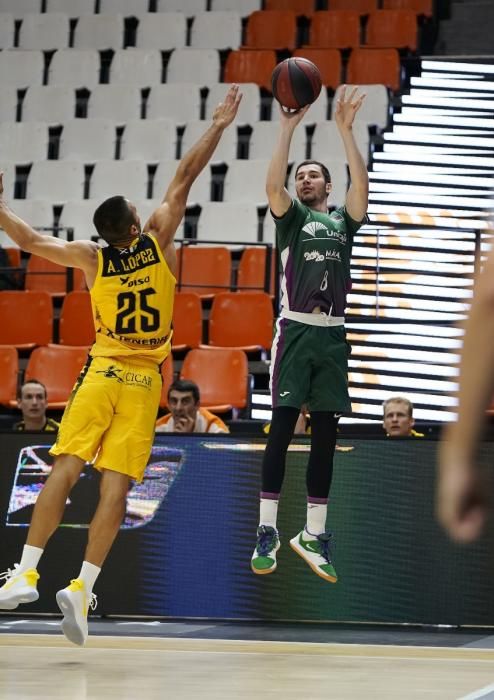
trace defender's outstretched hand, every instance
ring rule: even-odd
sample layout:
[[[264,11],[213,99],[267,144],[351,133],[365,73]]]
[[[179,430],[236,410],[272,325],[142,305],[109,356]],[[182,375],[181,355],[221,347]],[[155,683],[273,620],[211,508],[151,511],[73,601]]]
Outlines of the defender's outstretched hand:
[[[217,126],[223,129],[230,125],[237,113],[242,97],[242,93],[239,92],[239,86],[235,84],[230,87],[224,100],[224,101],[218,104],[214,111],[212,119]]]
[[[339,129],[351,129],[356,114],[360,108],[366,96],[364,93],[357,97],[356,96],[359,87],[354,87],[349,95],[346,94],[347,86],[344,85],[338,99],[335,114],[335,120]]]

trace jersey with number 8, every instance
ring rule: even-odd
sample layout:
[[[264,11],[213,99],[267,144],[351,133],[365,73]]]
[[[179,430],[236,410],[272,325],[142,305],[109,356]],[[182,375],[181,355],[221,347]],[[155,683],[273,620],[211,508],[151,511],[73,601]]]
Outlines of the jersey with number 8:
[[[150,360],[160,364],[170,352],[172,332],[172,313],[176,281],[165,260],[156,239],[150,234],[142,234],[130,247],[122,250],[109,246],[99,250],[98,270],[94,285],[90,291],[96,334],[96,339],[90,353],[94,357],[131,357],[135,359]]]

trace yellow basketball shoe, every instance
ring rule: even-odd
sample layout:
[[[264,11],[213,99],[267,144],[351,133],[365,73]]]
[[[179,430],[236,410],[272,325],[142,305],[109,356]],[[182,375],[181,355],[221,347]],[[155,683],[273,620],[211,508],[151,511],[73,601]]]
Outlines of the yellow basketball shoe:
[[[68,640],[77,645],[84,645],[88,636],[88,626],[87,617],[89,609],[94,610],[97,604],[97,599],[95,594],[91,593],[90,597],[88,598],[85,587],[84,581],[80,579],[73,579],[69,586],[59,591],[56,595],[56,600],[59,607],[64,616],[61,624],[64,634]]]
[[[9,569],[0,575],[0,580],[6,580],[5,584],[0,589],[0,610],[12,610],[16,608],[22,603],[29,603],[38,600],[39,596],[37,589],[37,582],[39,578],[38,572],[34,569],[29,569],[19,573],[19,564],[15,564],[13,570]]]

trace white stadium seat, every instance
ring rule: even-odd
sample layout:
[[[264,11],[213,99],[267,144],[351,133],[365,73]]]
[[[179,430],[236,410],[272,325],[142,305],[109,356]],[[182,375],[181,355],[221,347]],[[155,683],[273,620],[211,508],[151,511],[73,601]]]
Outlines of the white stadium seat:
[[[193,48],[238,49],[241,44],[242,27],[241,22],[241,15],[236,12],[204,12],[195,14],[192,26],[190,46]]]
[[[262,0],[212,0],[211,7],[211,11],[235,11],[239,12],[245,17],[255,11],[262,9]]]
[[[278,122],[259,121],[251,125],[253,129],[250,140],[249,159],[261,159],[268,158],[279,135],[280,129]],[[303,124],[301,124],[294,130],[290,148],[290,160],[300,161],[306,159],[306,147],[307,135]]]
[[[12,86],[8,85],[6,86],[2,86],[2,90],[0,104],[0,122],[14,122],[16,119],[16,108],[18,100],[17,93],[17,89]],[[0,56],[1,58],[1,51]]]
[[[122,15],[88,15],[79,18],[76,27],[74,35],[74,48],[91,48],[99,50],[113,49],[115,50],[123,47],[124,35],[124,20]]]
[[[185,13],[188,16],[192,16],[199,12],[207,11],[207,0],[158,0],[158,12],[176,11]]]
[[[239,244],[257,242],[258,215],[256,206],[252,203],[243,203],[233,202],[229,203],[219,202],[211,202],[203,204],[198,223],[197,236],[198,240],[226,241]]]
[[[75,117],[75,111],[76,99],[75,90],[66,87],[58,86],[35,86],[28,88],[22,106],[22,122],[43,121],[54,124],[71,120]]]
[[[174,160],[176,150],[176,129],[174,121],[167,119],[129,120],[125,125],[122,138],[120,158],[124,160],[142,159],[147,162],[157,162],[161,160]]]
[[[14,15],[6,13],[2,11],[0,14],[0,49],[9,49],[13,47],[14,41]]]
[[[172,119],[178,124],[184,124],[191,119],[199,119],[200,115],[200,89],[199,85],[190,83],[182,84],[176,83],[174,84],[164,84],[152,87],[150,93],[147,108],[147,119],[168,118]]]
[[[108,119],[124,123],[130,119],[139,119],[141,116],[141,105],[142,97],[140,88],[132,85],[113,85],[101,84],[93,87],[89,98],[88,109],[88,118],[99,118]]]
[[[109,160],[96,162],[91,178],[90,187],[90,198],[95,198],[104,199],[116,195],[122,195],[132,201],[134,199],[146,199],[147,195],[147,191],[148,171],[146,163],[142,161],[113,161]]]
[[[110,74],[110,83],[114,85],[117,84],[128,84],[146,87],[161,83],[162,69],[162,56],[160,51],[156,49],[142,49],[129,48],[116,50],[111,63]]]
[[[59,221],[59,226],[64,227],[70,227],[74,229],[74,240],[87,240],[98,234],[92,222],[94,212],[103,199],[89,199],[85,200],[69,201],[64,204]]]
[[[46,123],[30,123],[0,122],[0,148],[1,160],[0,165],[5,160],[19,163],[28,163],[34,160],[42,160],[47,157],[48,145],[48,127]]]
[[[238,114],[235,121],[238,125],[245,124],[251,124],[260,120],[261,99],[259,85],[252,83],[242,83],[240,87],[242,98],[239,108]],[[209,91],[207,96],[206,105],[206,118],[210,120],[217,105],[225,99],[229,84],[216,82],[207,84]]]
[[[344,146],[335,121],[324,121],[316,124],[313,136],[311,156],[318,160],[330,165],[332,159],[345,159],[346,157]],[[352,130],[358,147],[363,156],[366,162],[368,157],[369,137],[367,124],[359,119],[355,119]]]
[[[149,13],[138,16],[139,23],[137,30],[136,48],[140,48],[170,50],[176,48],[182,48],[186,46],[187,23],[186,16],[180,12],[165,12],[161,13]]]
[[[224,131],[211,159],[212,162],[224,161],[228,161],[236,159],[237,151],[237,130],[234,123],[229,128]],[[204,133],[209,125],[209,121],[197,120],[189,120],[186,125],[183,137],[181,151],[182,155],[194,145]]]
[[[178,165],[178,161],[160,161],[154,177],[153,190],[153,198],[158,199],[163,197],[168,187],[176,172]],[[210,200],[211,180],[211,174],[210,167],[208,164],[194,182],[187,198],[187,204],[192,205],[198,203],[208,202]]]
[[[52,13],[50,14],[29,14],[24,17],[21,24],[18,47],[22,49],[41,50],[50,50],[69,47],[69,18],[66,14],[58,13]]]
[[[48,83],[51,85],[57,85],[70,86],[76,88],[91,87],[99,83],[100,63],[100,59],[99,52],[94,49],[71,49],[60,49],[54,53],[49,65],[48,74]]]
[[[220,76],[220,59],[218,51],[214,49],[206,49],[181,48],[173,50],[167,68],[166,82],[175,83],[180,82],[196,83],[202,86],[211,83],[219,82]]]
[[[13,14],[16,19],[24,17],[27,14],[36,13],[40,13],[41,11],[42,0],[2,0],[1,7],[2,12],[8,12]]]
[[[10,85],[19,88],[26,88],[29,86],[42,84],[44,62],[43,53],[38,50],[29,51],[27,50],[14,49],[10,50],[5,50],[0,52],[0,83],[3,91],[5,85]]]
[[[78,119],[69,121],[64,124],[60,140],[59,159],[66,160],[79,160],[88,163],[103,159],[113,159],[115,155],[116,135],[116,127],[114,121],[99,119]]]
[[[84,190],[84,168],[82,162],[50,160],[33,162],[27,181],[27,198],[39,199],[54,203],[62,203],[67,201],[83,199]]]
[[[47,3],[46,8],[46,13],[61,12],[66,13],[70,18],[74,18],[86,15],[90,15],[94,14],[95,6],[95,0],[46,0]]]
[[[149,5],[149,0],[100,0],[99,14],[120,14],[124,16],[135,16],[138,14],[147,13]]]
[[[259,206],[267,203],[267,197],[265,189],[266,174],[267,172],[269,160],[241,160],[233,161],[228,164],[228,169],[225,177],[223,198],[225,202],[249,202]]]

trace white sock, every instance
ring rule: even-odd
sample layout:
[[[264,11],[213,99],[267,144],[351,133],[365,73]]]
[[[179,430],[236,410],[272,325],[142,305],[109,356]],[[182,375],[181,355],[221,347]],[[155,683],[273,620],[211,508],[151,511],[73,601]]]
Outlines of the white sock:
[[[36,569],[44,550],[42,548],[31,546],[26,544],[25,546],[24,544],[21,560],[19,564],[18,573],[26,571],[30,569]]]
[[[79,576],[76,578],[83,580],[85,587],[88,597],[92,592],[93,587],[96,580],[101,570],[101,568],[86,561],[83,561],[82,567]]]
[[[307,506],[307,521],[305,530],[307,534],[313,536],[313,540],[319,535],[325,532],[328,503],[316,503],[308,501]]]
[[[261,492],[260,505],[260,512],[259,525],[271,526],[276,529],[277,515],[279,499],[277,498],[264,498]],[[269,495],[275,495],[274,493]]]

